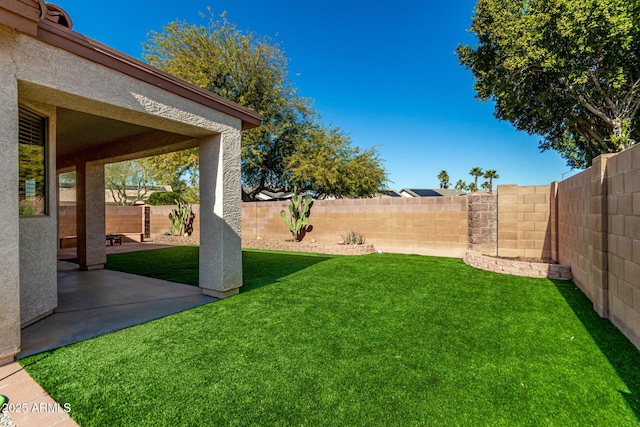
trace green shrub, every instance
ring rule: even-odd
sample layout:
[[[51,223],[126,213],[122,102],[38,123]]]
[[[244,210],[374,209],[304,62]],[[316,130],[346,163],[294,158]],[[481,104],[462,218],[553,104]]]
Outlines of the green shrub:
[[[350,245],[360,245],[365,243],[365,237],[361,234],[357,232],[351,230],[349,231],[343,235],[343,240],[345,244]]]
[[[183,200],[182,194],[175,192],[169,192],[163,191],[165,192],[155,192],[150,195],[147,201],[148,205],[158,206],[171,205],[175,205],[177,200]]]

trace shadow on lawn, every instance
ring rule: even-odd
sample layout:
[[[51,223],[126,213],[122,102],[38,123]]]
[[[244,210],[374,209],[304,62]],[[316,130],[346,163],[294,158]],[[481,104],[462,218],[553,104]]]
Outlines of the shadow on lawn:
[[[107,263],[105,267],[109,269],[197,286],[199,282],[199,246],[183,246],[142,251],[108,255]],[[315,264],[332,259],[332,256],[283,252],[251,250],[243,250],[243,285],[239,292],[246,292],[277,281],[289,275],[305,269]]]
[[[640,351],[607,319],[601,318],[595,311],[590,300],[571,282],[553,281],[561,294],[590,334],[619,377],[631,392],[618,391],[624,398],[636,417],[640,420]]]
[[[298,254],[275,252],[264,252],[247,250],[243,250],[243,285],[240,289],[240,292],[247,292],[260,287],[277,282],[281,279],[287,276],[307,268],[318,263],[332,259],[334,257],[320,255]]]

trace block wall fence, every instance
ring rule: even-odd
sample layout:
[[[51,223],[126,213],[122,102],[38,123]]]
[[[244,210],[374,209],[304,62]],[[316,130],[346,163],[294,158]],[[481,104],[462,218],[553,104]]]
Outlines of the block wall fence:
[[[557,184],[557,204],[559,261],[571,266],[574,281],[593,303],[595,310],[603,317],[609,319],[640,349],[640,144],[615,155],[605,155],[598,157],[590,168]]]
[[[143,239],[144,229],[144,206],[106,206],[105,211],[105,230],[107,234],[124,234],[132,240],[139,241]],[[76,206],[59,206],[58,211],[58,234],[61,239],[76,236]]]
[[[384,251],[428,255],[462,257],[468,251],[497,256],[546,259],[571,267],[573,280],[592,302],[595,310],[603,317],[609,319],[640,349],[640,144],[621,153],[597,157],[591,167],[563,181],[541,186],[499,185],[495,195],[481,193],[455,197],[345,199],[315,201],[311,211],[311,228],[304,240],[336,244],[349,229],[363,234],[367,242]],[[153,239],[159,239],[170,230],[171,224],[168,218],[172,206],[130,207],[109,207],[106,213],[107,233],[142,233],[145,229],[145,208],[147,233]],[[280,218],[280,211],[287,208],[288,202],[245,202],[242,206],[242,238],[245,243],[252,240],[286,240],[292,237]],[[61,237],[75,235],[75,207],[59,207],[59,233]],[[199,234],[199,206],[192,206],[196,215],[193,235],[197,241]]]
[[[464,197],[434,197],[432,198],[386,198],[323,200],[314,201],[310,217],[311,230],[305,235],[304,240],[314,240],[320,243],[335,243],[341,241],[344,234],[351,230],[364,235],[366,242],[372,244],[378,249],[391,252],[428,254],[454,256],[462,256],[468,248],[468,199]],[[243,224],[243,240],[284,240],[293,238],[280,217],[280,210],[288,211],[288,202],[243,202],[242,218]]]

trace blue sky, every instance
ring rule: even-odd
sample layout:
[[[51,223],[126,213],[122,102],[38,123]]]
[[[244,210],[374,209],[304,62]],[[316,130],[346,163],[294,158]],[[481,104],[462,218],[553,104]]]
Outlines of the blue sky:
[[[516,131],[509,123],[497,121],[493,116],[493,105],[475,101],[471,73],[458,65],[454,52],[458,43],[474,43],[474,38],[468,33],[475,0],[433,1],[429,0],[384,2],[327,0],[320,2],[284,0],[154,0],[103,0],[84,1],[58,0],[57,4],[69,13],[76,31],[137,58],[141,58],[142,44],[151,30],[159,31],[170,21],[184,20],[190,23],[205,23],[198,13],[210,6],[216,14],[227,10],[229,20],[241,28],[272,37],[279,42],[289,59],[290,78],[303,96],[312,98],[325,123],[338,126],[351,135],[353,144],[362,147],[377,146],[389,175],[391,188],[438,188],[437,174],[444,168],[454,184],[459,178],[471,182],[470,169],[476,166],[497,171],[500,177],[496,184],[536,185],[549,183],[571,175],[565,161],[555,152],[540,153],[538,147],[539,137]]]

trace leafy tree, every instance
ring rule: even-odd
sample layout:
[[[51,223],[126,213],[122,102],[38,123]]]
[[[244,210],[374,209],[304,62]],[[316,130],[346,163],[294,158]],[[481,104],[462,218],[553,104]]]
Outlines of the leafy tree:
[[[450,185],[449,178],[449,176],[446,170],[441,170],[437,177],[440,183],[440,188],[443,189],[448,189]]]
[[[493,180],[499,178],[499,176],[495,170],[486,170],[483,176],[485,179],[489,179],[488,185],[488,189],[489,193],[492,193],[493,185]]]
[[[18,148],[19,152],[19,179],[21,196],[25,195],[25,183],[29,182],[32,186],[27,193],[32,193],[30,197],[44,198],[45,192],[45,149],[43,146],[20,143]]]
[[[296,151],[289,156],[286,168],[289,174],[288,181],[302,192],[311,193],[317,198],[336,197],[366,197],[377,192],[382,183],[386,181],[386,173],[380,166],[381,161],[378,156],[377,151],[373,148],[363,150],[350,146],[350,137],[338,128],[330,128],[317,125],[306,129],[305,137],[300,140],[296,147]]]
[[[303,159],[295,155],[301,146],[311,158],[319,158],[322,153],[331,152],[330,144],[342,133],[339,128],[331,129],[321,126],[310,99],[301,97],[288,78],[287,59],[279,45],[270,38],[239,30],[236,25],[228,22],[225,12],[217,19],[210,10],[208,25],[192,25],[180,20],[170,23],[160,32],[151,32],[148,43],[144,44],[144,58],[151,64],[178,77],[246,107],[257,111],[264,117],[262,126],[244,132],[242,140],[242,184],[252,190],[243,197],[251,200],[261,191],[291,188],[297,183],[320,194],[339,196],[355,194],[373,195],[384,182],[385,173],[381,166],[376,150],[344,149],[350,142],[348,138],[342,137],[343,146],[333,152],[333,159],[338,161],[341,171],[352,176],[333,186],[336,177],[321,177],[314,165],[303,166]],[[301,177],[301,170],[313,172],[310,177]],[[367,181],[364,186],[352,178],[357,177]],[[366,168],[353,158],[365,159]],[[336,168],[329,170],[329,175],[334,174]],[[355,171],[348,170],[350,166],[356,167]],[[375,187],[373,191],[365,190]]]
[[[69,186],[75,187],[76,183],[76,173],[75,171],[72,171],[68,172],[60,173],[58,176],[59,183],[63,183],[68,185]]]
[[[198,186],[198,172],[199,160],[198,149],[194,148],[136,160],[137,164],[148,173],[150,179],[154,182],[160,184],[167,184],[171,186],[173,191],[180,193],[185,193],[191,188]],[[195,202],[190,200],[191,203]]]
[[[474,177],[474,189],[471,191],[474,191],[478,189],[478,178],[482,176],[483,176],[483,172],[481,168],[479,167],[475,167],[470,170],[469,174]]]
[[[122,161],[124,162],[113,163],[105,165],[105,186],[110,192],[116,204],[122,206],[131,205],[135,205],[136,202],[141,201],[148,192],[148,186],[150,183],[150,176],[149,171],[143,168],[139,164],[134,161]]]
[[[557,150],[572,167],[585,167],[591,164],[593,158],[603,153],[617,152],[634,143],[639,136],[637,116],[640,100],[640,1],[630,0],[478,0],[470,31],[479,39],[476,47],[458,45],[457,52],[459,62],[473,72],[478,100],[495,102],[495,117],[511,122],[517,129],[542,136],[541,150]]]
[[[454,188],[457,190],[462,191],[466,189],[467,187],[467,186],[466,182],[460,179],[459,179],[456,184]]]

